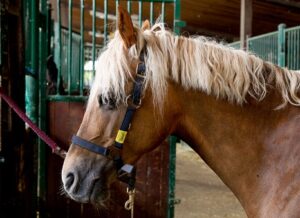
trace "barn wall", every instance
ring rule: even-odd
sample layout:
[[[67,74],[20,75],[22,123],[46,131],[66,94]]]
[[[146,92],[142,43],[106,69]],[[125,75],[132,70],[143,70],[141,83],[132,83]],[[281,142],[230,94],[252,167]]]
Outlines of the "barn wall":
[[[0,205],[1,217],[32,217],[33,213],[32,195],[34,189],[30,180],[33,174],[32,147],[25,142],[25,128],[24,124],[8,107],[2,100],[0,106],[1,119],[0,140]],[[0,68],[1,82],[1,87],[10,97],[14,99],[19,106],[24,109],[24,41],[23,32],[22,9],[22,1],[12,0],[8,1],[0,1],[0,6],[1,16],[0,20],[1,24],[1,64]]]

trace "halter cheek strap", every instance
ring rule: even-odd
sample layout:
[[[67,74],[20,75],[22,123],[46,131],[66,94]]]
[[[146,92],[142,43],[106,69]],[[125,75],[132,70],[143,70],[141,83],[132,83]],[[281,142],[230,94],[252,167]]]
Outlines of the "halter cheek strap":
[[[133,91],[130,97],[132,98],[127,101],[128,106],[122,123],[115,140],[115,147],[122,149],[125,140],[135,111],[140,107],[144,81],[145,79],[145,64],[146,63],[142,62],[138,64],[137,71],[137,77],[136,75]]]
[[[72,138],[72,143],[81,147],[91,152],[99,154],[106,157],[110,158],[114,161],[117,171],[118,175],[118,179],[128,184],[129,189],[133,189],[135,182],[135,176],[136,170],[134,166],[127,164],[124,165],[122,158],[120,154],[120,150],[122,150],[127,134],[128,130],[129,130],[134,113],[140,106],[144,82],[145,80],[145,74],[146,68],[144,60],[145,51],[143,49],[139,58],[140,62],[137,67],[133,90],[127,102],[128,106],[123,120],[120,128],[115,139],[114,148],[101,146],[81,138],[75,135]],[[116,150],[117,148],[118,152],[113,152]]]

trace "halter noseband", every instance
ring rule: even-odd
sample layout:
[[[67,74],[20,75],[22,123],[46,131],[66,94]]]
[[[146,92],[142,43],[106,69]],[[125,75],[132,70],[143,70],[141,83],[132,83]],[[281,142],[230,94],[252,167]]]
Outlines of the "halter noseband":
[[[145,78],[145,74],[146,68],[144,58],[146,52],[143,48],[139,57],[139,63],[136,70],[136,74],[133,91],[129,98],[127,109],[120,128],[115,139],[114,144],[108,147],[101,146],[81,138],[79,136],[73,135],[72,139],[72,143],[90,151],[112,159],[114,161],[117,172],[118,178],[121,181],[128,184],[129,189],[134,189],[135,182],[135,178],[136,170],[134,166],[128,164],[124,164],[120,152],[123,148],[124,142],[132,120],[134,112],[138,109],[141,103],[141,99]]]

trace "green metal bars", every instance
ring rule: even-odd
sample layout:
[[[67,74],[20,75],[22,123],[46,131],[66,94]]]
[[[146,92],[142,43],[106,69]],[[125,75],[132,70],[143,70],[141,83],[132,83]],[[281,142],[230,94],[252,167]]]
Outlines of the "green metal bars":
[[[278,36],[277,32],[274,32],[266,34],[260,36],[249,38],[247,41],[247,47],[249,51],[253,52],[263,59],[274,63],[277,63],[278,59],[277,57],[278,49]]]
[[[104,45],[105,47],[108,41],[108,4],[107,0],[104,0],[104,28],[103,26],[104,30],[103,32],[104,36]],[[129,1],[128,3],[130,3]]]
[[[169,144],[170,148],[169,155],[169,179],[168,202],[168,209],[167,218],[173,218],[175,213],[175,193],[176,175],[176,146],[177,138],[174,136],[170,136],[169,139]]]
[[[282,67],[286,66],[285,65],[285,49],[286,51],[285,42],[285,33],[284,28],[285,30],[285,24],[280,24],[278,27],[278,56],[277,54],[278,59],[277,64]],[[272,62],[275,63],[277,62]]]
[[[295,27],[286,29],[285,23],[278,26],[278,31],[273,32],[254,37],[248,38],[247,41],[247,49],[252,52],[256,54],[261,58],[265,60],[276,64],[282,67],[286,67],[293,70],[300,70],[300,26]],[[229,44],[230,46],[235,48],[239,48],[239,42],[236,42]]]
[[[72,47],[72,37],[73,33],[72,28],[72,18],[73,12],[72,14],[73,8],[73,4],[72,0],[69,0],[68,17],[68,50],[67,54],[68,54],[67,62],[68,70],[68,75],[67,79],[68,83],[68,95],[72,94],[71,93],[71,85],[72,79],[71,81],[72,69]]]
[[[92,3],[93,14],[92,19],[92,66],[93,76],[94,78],[95,72],[95,60],[96,56],[95,49],[96,41],[95,43],[96,27],[96,0],[93,0]]]
[[[57,93],[54,95],[48,95],[48,100],[66,101],[71,101],[86,100],[86,94],[95,73],[95,66],[96,58],[103,47],[107,44],[110,33],[108,27],[116,18],[117,5],[121,4],[124,6],[124,1],[114,1],[116,10],[112,13],[111,8],[113,1],[104,0],[100,1],[92,0],[92,6],[86,7],[84,0],[80,0],[80,26],[77,32],[73,26],[73,0],[68,0],[68,8],[63,10],[61,7],[61,0],[56,0],[56,9],[55,36],[54,57],[58,70]],[[145,18],[145,6],[148,5],[149,9],[149,21],[153,24],[155,15],[154,10],[157,14],[157,8],[160,7],[160,13],[162,17],[161,21],[165,21],[167,5],[172,5],[174,9],[173,20],[173,27],[176,34],[180,34],[180,28],[186,24],[180,20],[180,0],[128,0],[125,5],[132,14],[133,21],[140,26]],[[87,14],[91,16],[92,20],[91,31],[88,32],[91,38],[85,36],[85,34],[88,30],[85,23],[85,18]],[[61,83],[63,83],[66,90],[67,95],[62,96],[59,92]],[[62,13],[68,15],[67,23],[62,21]],[[91,8],[88,13],[86,8]],[[79,53],[79,57],[75,56]]]
[[[40,0],[38,5],[35,0],[26,0],[24,3],[24,9],[25,33],[26,47],[25,51],[26,69],[27,73],[26,78],[26,89],[25,93],[26,103],[26,112],[32,121],[38,124],[42,130],[46,130],[46,66],[47,66],[46,62],[50,46],[50,39],[49,35],[51,22],[50,17],[50,5],[48,5],[46,0]],[[44,144],[39,139],[37,149],[35,149],[37,160],[37,180],[33,182],[36,189],[35,193],[37,198],[37,216],[44,217],[42,205],[46,198],[46,149]]]
[[[58,33],[54,35],[58,38],[57,39],[58,43],[56,43],[56,50],[55,57],[57,61],[56,62],[58,70],[57,81],[57,86],[56,88],[58,91],[57,93],[60,94],[59,91],[59,83],[60,84],[62,83],[61,78],[62,67],[61,62],[62,58],[61,57],[62,51],[61,44],[62,46],[61,35],[61,28],[59,27],[55,29],[59,30],[58,31]],[[57,0],[57,8],[56,6],[57,12],[57,16],[58,22],[60,25],[61,21],[61,0]]]
[[[84,0],[80,0],[80,37],[80,69],[79,73],[80,83],[79,87],[80,93],[79,93],[81,97],[83,94],[83,82],[84,64],[84,42],[84,13]]]
[[[290,28],[285,30],[285,40],[286,52],[285,50],[286,66],[290,69],[299,70],[300,68],[300,27],[296,27],[294,28]]]

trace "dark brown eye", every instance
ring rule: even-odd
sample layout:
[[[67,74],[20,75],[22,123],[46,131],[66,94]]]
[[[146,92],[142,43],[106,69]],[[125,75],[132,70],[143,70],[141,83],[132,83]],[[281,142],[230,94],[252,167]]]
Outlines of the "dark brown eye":
[[[100,107],[105,109],[108,110],[113,110],[117,108],[115,107],[117,107],[115,98],[111,97],[113,96],[105,97],[101,95],[99,95],[98,99],[99,105]]]

